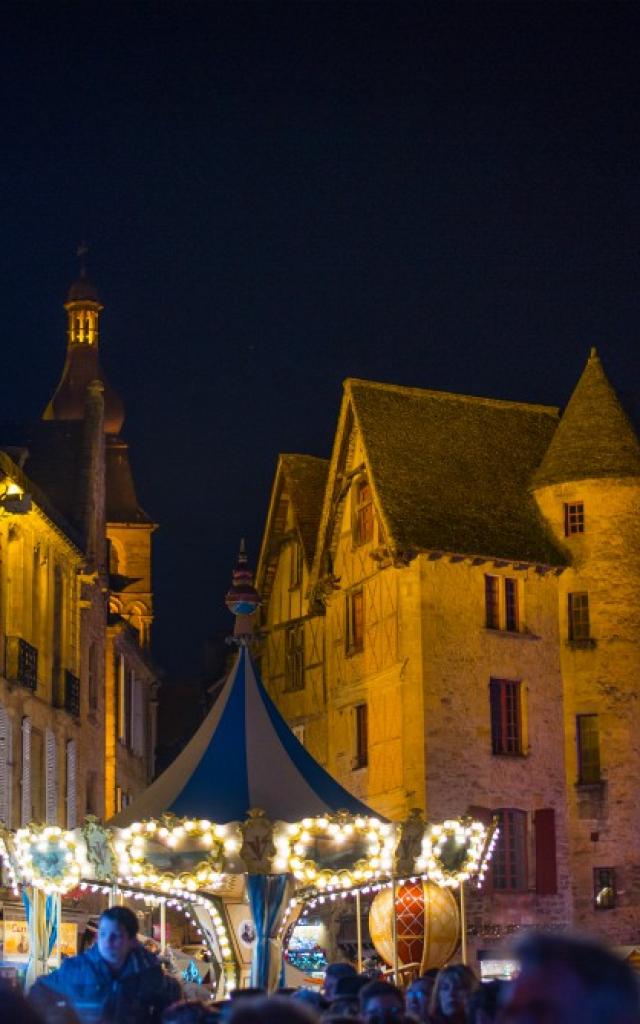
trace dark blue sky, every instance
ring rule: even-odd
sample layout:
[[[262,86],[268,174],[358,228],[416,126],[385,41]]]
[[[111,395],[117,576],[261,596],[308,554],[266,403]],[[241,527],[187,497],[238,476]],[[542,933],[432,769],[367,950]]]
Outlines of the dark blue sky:
[[[0,292],[4,361],[0,393],[4,418],[39,415],[60,375],[65,343],[64,295],[75,270],[73,252],[81,237],[91,244],[90,269],[104,299],[101,344],[106,372],[125,400],[140,500],[161,525],[156,537],[156,656],[177,677],[199,669],[205,636],[229,623],[222,601],[239,536],[245,533],[255,558],[278,451],[329,454],[343,378],[350,375],[485,395],[563,404],[595,343],[616,383],[637,391],[640,239],[638,4],[276,3],[5,4],[0,47],[2,114]]]

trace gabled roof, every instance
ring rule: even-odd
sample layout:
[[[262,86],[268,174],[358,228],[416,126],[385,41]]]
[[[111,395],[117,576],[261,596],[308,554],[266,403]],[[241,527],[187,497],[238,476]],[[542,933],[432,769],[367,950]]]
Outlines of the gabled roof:
[[[297,740],[268,696],[247,648],[242,647],[224,688],[198,731],[170,766],[138,797],[110,822],[117,826],[125,826],[134,821],[160,817],[167,812],[180,816],[203,818],[220,823],[245,819],[250,808],[262,808],[271,820],[297,821],[305,817],[344,809],[355,814],[371,815],[371,811],[334,780]]]
[[[257,585],[263,598],[268,599],[276,569],[280,546],[286,530],[288,505],[291,504],[294,519],[307,565],[312,567],[329,465],[329,460],[309,455],[287,453],[279,456],[272,489],[269,508],[256,576]]]
[[[582,479],[640,476],[640,442],[605,372],[594,348],[560,421],[542,462],[534,477],[535,487]]]
[[[399,552],[433,551],[491,557],[549,565],[564,565],[566,560],[554,542],[529,491],[530,481],[550,442],[558,423],[558,410],[553,407],[489,399],[350,379],[345,382],[344,398],[326,494],[318,548],[330,546],[337,506],[345,490],[340,481],[354,467],[348,465],[352,424],[359,428],[364,446],[367,469],[389,547]],[[320,570],[321,550],[316,553],[316,573]]]

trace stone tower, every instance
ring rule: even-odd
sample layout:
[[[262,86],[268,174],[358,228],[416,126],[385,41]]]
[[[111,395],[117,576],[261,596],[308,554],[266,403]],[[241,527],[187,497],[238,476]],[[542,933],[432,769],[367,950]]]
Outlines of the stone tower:
[[[141,647],[149,647],[153,610],[151,576],[151,534],[156,527],[138,503],[129,457],[129,445],[121,436],[125,415],[122,400],[107,381],[99,356],[99,321],[103,307],[97,289],[87,276],[83,249],[80,249],[81,264],[79,276],[70,287],[65,306],[68,318],[66,359],[60,381],[43,414],[44,421],[87,421],[87,397],[89,386],[95,381],[100,381],[103,389],[106,505],[105,509],[109,575],[110,611],[125,620],[136,630]]]
[[[575,925],[629,943],[636,941],[640,917],[640,870],[638,866],[638,835],[640,821],[637,780],[640,766],[640,442],[593,348],[585,369],[566,408],[534,480],[534,496],[555,537],[568,553],[570,566],[558,577],[561,668],[564,694],[565,742]]]

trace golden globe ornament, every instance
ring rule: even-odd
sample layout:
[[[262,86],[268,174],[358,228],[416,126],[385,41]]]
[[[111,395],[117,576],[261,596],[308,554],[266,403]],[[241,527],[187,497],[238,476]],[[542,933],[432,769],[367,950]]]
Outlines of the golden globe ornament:
[[[457,902],[451,890],[428,881],[398,885],[396,895],[398,961],[400,966],[416,963],[420,964],[420,974],[431,968],[440,968],[452,957],[459,943],[460,931],[460,921]],[[392,890],[388,887],[377,894],[371,906],[369,916],[369,929],[374,947],[383,960],[391,967],[394,962],[392,912]]]

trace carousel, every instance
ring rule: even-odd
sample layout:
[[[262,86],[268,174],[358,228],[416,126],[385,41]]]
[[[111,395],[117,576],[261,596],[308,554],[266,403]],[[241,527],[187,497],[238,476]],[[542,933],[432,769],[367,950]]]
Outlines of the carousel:
[[[260,602],[242,551],[225,602],[235,616],[234,642],[238,649],[232,670],[208,716],[174,762],[135,801],[105,825],[90,817],[75,831],[37,823],[0,834],[0,856],[14,893],[22,895],[28,924],[29,954],[26,985],[56,965],[52,957],[62,918],[61,899],[73,891],[99,893],[109,905],[141,902],[158,910],[160,953],[167,950],[167,914],[182,912],[194,926],[211,967],[212,995],[222,999],[233,988],[250,984],[272,990],[281,983],[287,946],[298,922],[339,900],[353,901],[357,936],[355,958],[363,968],[363,900],[370,904],[368,923],[374,947],[398,980],[406,967],[421,970],[446,963],[460,946],[460,958],[466,960],[465,885],[481,886],[497,835],[496,827],[466,817],[428,823],[417,809],[403,822],[385,821],[338,784],[299,743],[269,697],[252,658],[253,617]]]

